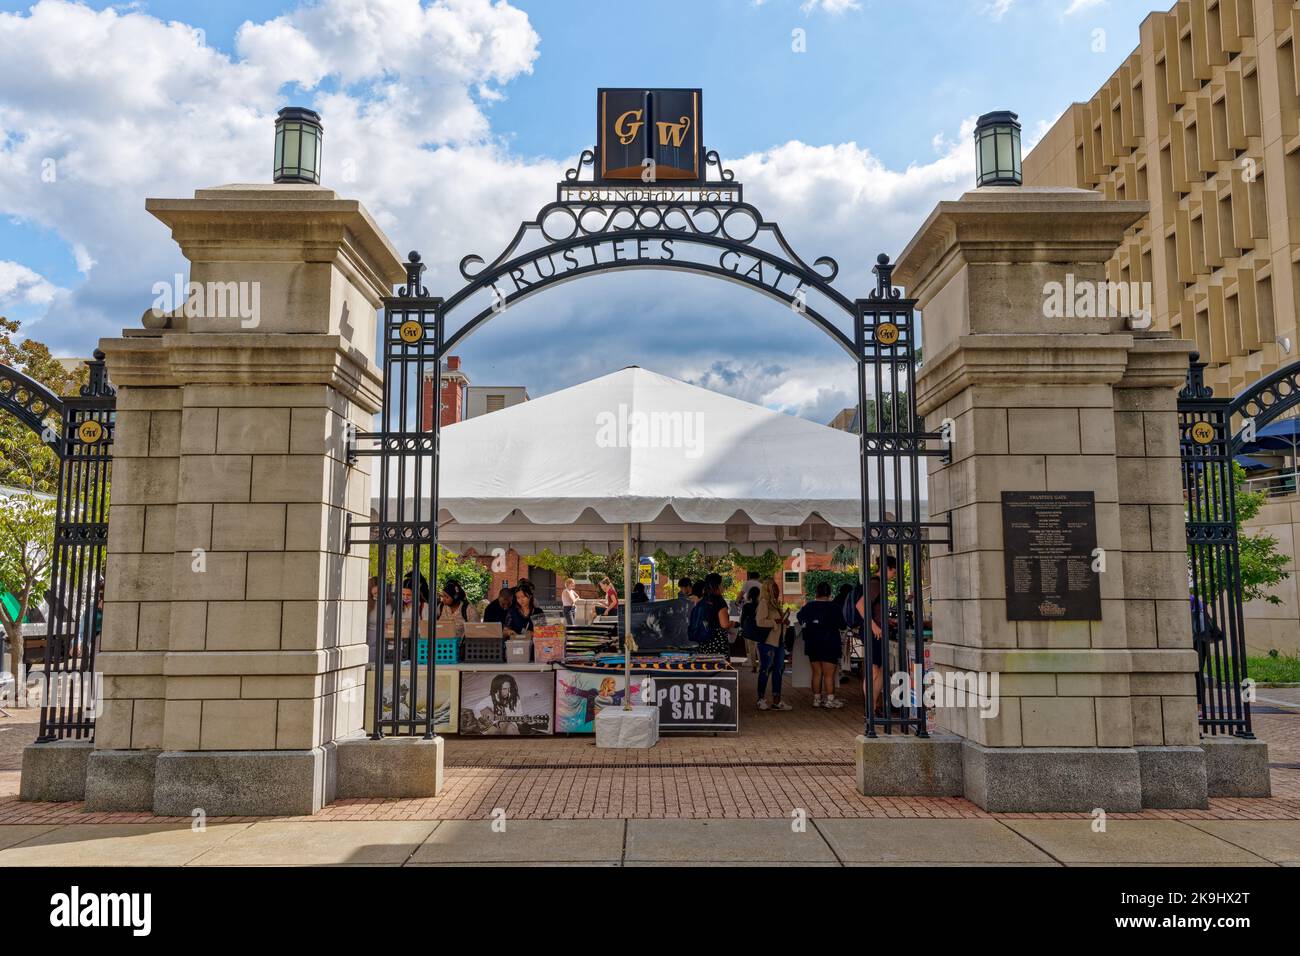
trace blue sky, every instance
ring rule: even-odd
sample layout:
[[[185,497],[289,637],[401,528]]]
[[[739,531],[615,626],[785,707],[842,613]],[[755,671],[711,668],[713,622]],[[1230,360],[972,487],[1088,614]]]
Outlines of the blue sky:
[[[519,220],[532,217],[561,169],[594,139],[594,90],[599,86],[702,86],[705,140],[747,175],[747,198],[782,224],[809,258],[828,251],[841,260],[841,289],[861,293],[876,251],[898,252],[936,200],[958,196],[970,183],[969,121],[982,111],[1009,108],[1019,112],[1029,140],[1072,101],[1089,97],[1133,48],[1150,3],[1125,0],[661,0],[657,2],[522,0],[494,7],[477,0],[320,0],[320,4],[152,0],[130,4],[0,1],[0,309],[64,354],[86,354],[98,338],[137,324],[153,284],[185,267],[164,229],[142,211],[146,195],[183,196],[204,185],[266,179],[273,109],[290,102],[320,108],[326,125],[326,184],[366,201],[400,249],[421,248],[434,283],[454,288],[454,263],[467,252],[495,253]],[[632,362],[822,421],[852,399],[851,365],[766,300],[676,276],[653,287],[669,293],[646,315],[643,278],[621,275],[574,283],[532,301],[466,342],[464,361],[475,382],[526,384],[535,395]],[[414,106],[418,135],[397,143],[397,111],[377,105],[389,97]],[[339,184],[336,163],[346,156],[363,172],[353,185]],[[42,185],[38,173],[45,156],[58,160],[58,183]],[[805,31],[806,53],[791,50],[794,30]]]

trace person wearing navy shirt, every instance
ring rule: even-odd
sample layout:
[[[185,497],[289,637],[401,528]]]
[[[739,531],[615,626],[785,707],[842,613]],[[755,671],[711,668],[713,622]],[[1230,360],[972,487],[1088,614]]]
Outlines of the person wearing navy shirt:
[[[829,583],[823,581],[817,585],[815,599],[802,607],[796,617],[803,626],[805,651],[811,663],[812,671],[813,708],[839,709],[845,705],[834,697],[842,651],[840,630],[844,627],[843,614],[839,606],[832,600]]]

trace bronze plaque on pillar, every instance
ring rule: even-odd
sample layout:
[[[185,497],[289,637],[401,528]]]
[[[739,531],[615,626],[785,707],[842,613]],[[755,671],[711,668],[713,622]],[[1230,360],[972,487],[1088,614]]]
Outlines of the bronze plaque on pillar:
[[[1006,491],[1002,492],[1002,513],[1006,608],[1008,621],[1101,620],[1100,575],[1093,568],[1097,539],[1094,492]]]

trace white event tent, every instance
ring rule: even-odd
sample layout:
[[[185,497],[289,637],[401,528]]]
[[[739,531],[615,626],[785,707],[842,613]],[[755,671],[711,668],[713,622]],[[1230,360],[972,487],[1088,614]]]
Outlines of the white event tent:
[[[558,553],[608,553],[619,548],[628,532],[641,554],[682,554],[696,547],[706,554],[724,554],[733,546],[742,553],[786,552],[795,547],[824,552],[859,539],[861,524],[859,439],[856,435],[774,411],[634,366],[512,407],[442,428],[438,543],[454,551],[512,548],[525,556],[548,548]],[[891,475],[885,477],[885,508],[910,518],[915,488],[896,498]],[[879,515],[879,490],[874,467],[870,467],[871,514]],[[921,520],[927,520],[923,474],[917,498]],[[428,514],[428,475],[423,476],[421,510]],[[413,471],[408,471],[403,488],[415,488]],[[390,497],[396,494],[397,475],[390,475]],[[376,473],[374,508],[378,510],[379,478]]]

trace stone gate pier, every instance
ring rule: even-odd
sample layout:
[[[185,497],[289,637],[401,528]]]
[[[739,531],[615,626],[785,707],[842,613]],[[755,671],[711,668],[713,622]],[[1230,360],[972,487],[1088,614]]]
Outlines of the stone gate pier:
[[[382,377],[375,361],[376,309],[405,274],[399,256],[362,205],[316,186],[279,184],[202,189],[191,200],[149,199],[147,209],[168,226],[190,264],[191,299],[101,344],[118,397],[104,627],[98,663],[105,680],[93,751],[83,744],[32,745],[24,769],[24,796],[50,798],[45,750],[62,755],[63,783],[75,776],[78,751],[88,809],[144,809],[167,815],[311,813],[334,798],[350,775],[346,744],[375,744],[362,736],[366,645],[367,548],[346,545],[347,517],[367,520],[371,490],[367,458],[349,464],[344,448],[349,426],[368,432],[381,403]],[[403,741],[384,752],[424,753],[405,775],[416,792],[436,792],[441,742]]]
[[[1053,292],[1101,286],[1106,263],[1130,226],[1146,212],[1146,202],[1106,200],[1091,190],[987,187],[938,205],[899,258],[894,280],[916,298],[923,315],[924,363],[918,374],[917,408],[932,431],[947,421],[955,439],[950,463],[930,460],[929,499],[932,516],[951,515],[954,545],[933,552],[934,668],[951,688],[960,674],[997,673],[1000,691],[997,708],[938,708],[937,723],[948,732],[930,741],[907,738],[859,739],[859,784],[864,793],[924,792],[965,796],[988,810],[1025,811],[1204,807],[1208,795],[1268,795],[1266,746],[1230,737],[1202,741],[1198,724],[1176,403],[1193,345],[1137,326],[1128,316],[1077,307],[1072,295],[1061,309],[1044,309]],[[1007,609],[1002,492],[1092,492],[1101,558],[1099,620],[1010,620]]]

